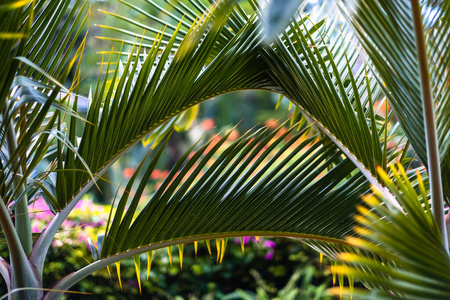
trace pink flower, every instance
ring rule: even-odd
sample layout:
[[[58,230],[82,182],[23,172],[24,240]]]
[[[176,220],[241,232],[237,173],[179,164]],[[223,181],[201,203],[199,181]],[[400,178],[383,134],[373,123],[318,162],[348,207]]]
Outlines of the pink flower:
[[[276,243],[275,242],[270,240],[266,240],[266,242],[265,240],[263,244],[264,246],[264,247],[273,249],[274,248],[276,247]]]
[[[269,260],[273,259],[274,255],[274,251],[268,251],[270,252],[266,253],[265,258],[264,256],[265,260]]]
[[[162,172],[160,170],[156,169],[152,171],[151,175],[151,179],[155,180],[161,177]]]
[[[39,198],[29,205],[30,212],[32,213],[32,218],[42,220],[48,220],[52,219],[54,215],[53,214],[43,199],[44,198]]]
[[[133,175],[135,171],[135,169],[133,168],[124,168],[122,173],[123,177],[127,178],[131,178]]]
[[[32,233],[40,233],[41,231],[38,225],[34,224],[32,227]]]
[[[214,128],[215,124],[214,120],[209,118],[207,119],[205,119],[201,124],[202,129],[206,131],[209,131]]]

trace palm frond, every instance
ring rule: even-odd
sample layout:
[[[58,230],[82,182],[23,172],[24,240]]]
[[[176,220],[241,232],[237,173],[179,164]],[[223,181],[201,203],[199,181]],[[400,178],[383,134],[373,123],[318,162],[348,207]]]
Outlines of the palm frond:
[[[367,2],[345,1],[340,4],[345,15],[352,25],[371,62],[382,79],[384,88],[392,106],[408,138],[414,147],[422,162],[427,163],[424,124],[423,122],[419,67],[415,37],[412,9],[408,1],[399,0],[397,1],[377,1]],[[448,34],[449,26],[448,15],[449,5],[447,1],[424,1],[422,9],[427,42],[429,47],[428,60],[428,65],[430,69],[432,90],[437,107],[436,109],[439,146],[441,163],[448,154],[448,131],[444,128],[449,128],[448,113],[448,69],[447,71],[449,45]]]
[[[134,177],[130,180],[118,204],[112,219],[108,224],[105,236],[98,240],[97,262],[67,277],[56,285],[54,289],[65,289],[97,268],[108,265],[133,255],[168,246],[196,241],[249,235],[290,237],[344,243],[341,238],[349,234],[354,222],[352,216],[361,194],[367,191],[369,186],[365,178],[331,141],[317,135],[305,136],[306,129],[298,133],[294,132],[296,125],[283,134],[279,133],[280,127],[274,130],[267,128],[245,134],[224,148],[229,133],[219,140],[211,140],[194,151],[194,146],[181,157],[157,191],[151,196],[143,210],[138,213],[136,209],[147,181],[163,148],[152,158],[135,193],[131,195]],[[211,158],[219,150],[220,155],[211,162]]]
[[[317,137],[313,136],[300,143],[300,139],[304,132],[297,134],[284,145],[280,144],[294,128],[291,129],[273,141],[276,131],[245,135],[227,148],[213,164],[204,169],[212,155],[226,139],[227,135],[206,154],[210,142],[203,146],[188,160],[189,152],[185,153],[144,209],[136,217],[134,208],[140,198],[140,190],[145,186],[146,178],[150,176],[152,168],[149,168],[126,213],[123,210],[129,196],[126,192],[116,212],[113,223],[105,238],[102,250],[103,257],[151,243],[182,237],[220,233],[241,233],[262,231],[279,232],[323,236],[337,239],[346,232],[345,217],[352,222],[350,210],[354,209],[355,194],[361,193],[368,185],[360,173],[352,177],[348,183],[350,187],[340,185],[346,176],[350,175],[354,168],[348,160],[342,160],[340,152],[326,140],[320,141],[307,148]],[[323,216],[324,210],[317,207],[331,207],[336,205],[340,206],[331,215]],[[316,182],[317,176],[332,164],[339,164]],[[330,226],[325,228],[318,226],[317,222],[324,223],[332,221],[340,223],[339,227]],[[344,190],[349,193],[339,203],[334,200],[343,196]],[[290,153],[285,153],[295,142],[297,147]],[[201,172],[206,172],[195,182],[194,180]],[[270,162],[263,163],[265,157],[270,157]],[[184,180],[186,174],[190,175]]]
[[[386,184],[396,196],[405,211],[400,212],[394,208],[389,208],[382,204],[383,199],[377,191],[371,196],[367,196],[365,200],[367,207],[359,207],[360,215],[358,219],[359,226],[354,229],[361,237],[348,240],[352,245],[364,251],[369,251],[381,257],[389,258],[391,264],[385,264],[375,257],[362,256],[351,253],[341,253],[338,258],[348,265],[340,270],[354,275],[375,289],[371,291],[357,291],[353,297],[368,299],[376,295],[377,299],[394,299],[403,298],[426,299],[444,299],[450,297],[450,290],[447,283],[450,279],[447,271],[450,266],[450,259],[444,245],[436,222],[430,209],[429,198],[420,176],[416,176],[416,182],[412,183],[400,165],[398,169],[391,167],[392,179],[384,171],[381,174]],[[367,272],[367,269],[377,270],[377,272]],[[418,186],[419,190],[414,189],[414,184]]]
[[[138,64],[139,56],[129,56],[121,79],[118,73],[120,63],[116,64],[114,74],[110,77],[106,76],[93,94],[92,104],[88,113],[87,120],[96,126],[86,125],[79,149],[80,156],[84,158],[92,171],[98,173],[133,145],[159,126],[183,111],[200,102],[220,94],[236,90],[254,88],[264,88],[267,83],[262,66],[254,65],[254,53],[250,52],[257,42],[257,31],[253,30],[256,25],[249,22],[246,29],[241,31],[238,36],[225,47],[215,61],[206,67],[205,65],[210,53],[226,24],[228,7],[222,5],[213,13],[205,16],[192,25],[186,37],[180,45],[175,55],[171,54],[178,34],[178,30],[161,53],[159,49],[164,35],[159,35],[145,56],[145,62]],[[58,191],[60,206],[64,207],[81,187],[90,179],[80,173],[72,185]],[[106,68],[107,75],[113,66],[111,56]],[[130,53],[140,53],[141,47],[136,45]],[[250,53],[248,57],[240,55],[242,51]],[[227,69],[227,72],[217,73],[218,69]],[[117,82],[117,86],[111,84],[107,82]],[[75,160],[75,167],[79,166],[79,162]],[[137,78],[133,76],[138,72]],[[252,68],[248,67],[252,63]]]
[[[389,159],[387,143],[389,137],[388,128],[389,116],[384,120],[376,115],[377,109],[374,102],[384,98],[380,87],[373,74],[362,61],[357,49],[357,43],[352,40],[352,35],[348,27],[342,24],[336,32],[337,22],[327,22],[321,27],[317,27],[306,18],[291,21],[289,31],[285,33],[270,46],[262,48],[262,54],[270,69],[270,73],[275,82],[282,88],[284,95],[320,124],[336,138],[349,153],[362,163],[361,169],[368,168],[367,177],[376,176],[376,166],[384,166]],[[329,48],[328,44],[334,45]]]
[[[176,31],[163,51],[159,49],[164,35],[159,34],[152,46],[145,55],[145,62],[139,63],[139,55],[129,57],[120,77],[121,62],[119,56],[113,72],[112,54],[106,64],[106,74],[102,81],[99,80],[96,88],[92,95],[92,101],[86,118],[88,122],[85,127],[76,157],[74,153],[69,153],[72,157],[63,165],[61,159],[58,169],[81,170],[85,168],[83,160],[95,176],[101,176],[119,157],[149,134],[184,111],[200,102],[220,94],[243,89],[267,89],[272,84],[265,73],[264,62],[259,59],[255,50],[259,42],[259,31],[255,30],[258,25],[253,19],[225,46],[209,65],[210,54],[221,34],[228,19],[232,1],[224,1],[208,14],[205,14],[193,24],[174,55],[172,50],[177,36]],[[36,243],[43,246],[35,247],[36,251],[31,259],[40,261],[36,265],[42,265],[53,235],[83,193],[96,182],[92,177],[83,172],[58,172],[57,177],[56,196],[53,206],[61,210]],[[137,44],[130,53],[140,53],[141,47]],[[243,51],[249,55],[242,55]]]
[[[314,24],[305,16],[293,23],[287,30],[287,36],[283,37],[282,42],[272,48],[264,43],[255,44],[256,48],[251,50],[258,54],[253,57],[253,65],[260,65],[259,58],[259,52],[264,57],[268,72],[275,82],[264,87],[272,91],[284,94],[312,116],[343,143],[374,175],[376,165],[386,165],[387,139],[385,130],[386,124],[377,125],[379,121],[374,108],[375,101],[379,99],[381,90],[371,71],[362,63],[354,45],[349,40],[350,33],[348,28],[343,28],[339,33],[335,28],[338,24],[334,22],[321,22]],[[251,22],[257,22],[258,26],[252,28],[263,33],[258,19],[254,21],[255,15],[259,15],[260,6],[256,1],[250,1],[252,14],[248,15],[239,4],[232,10],[225,27],[217,41],[209,59],[215,58],[217,48],[223,52],[226,48],[224,41],[230,43],[230,35],[233,40],[240,39],[239,34]],[[176,21],[180,13],[194,18],[197,10],[188,9],[181,1],[177,5],[171,4],[176,12],[164,12]],[[160,22],[140,8],[125,3],[140,13],[155,21]],[[200,1],[194,1],[197,9],[205,9],[208,7]],[[351,137],[356,134],[362,134],[366,137],[358,142]],[[136,38],[142,38],[141,34],[130,32],[126,34]],[[327,43],[337,43],[332,49],[326,48]],[[143,24],[131,23],[139,28],[144,28]],[[159,10],[163,9],[153,2],[149,1]],[[314,86],[314,91],[306,90],[310,85]],[[327,35],[335,36],[337,32],[337,37],[330,40]],[[338,112],[333,114],[331,109],[337,108]],[[371,145],[368,152],[366,141]],[[309,70],[312,64],[316,70]],[[232,31],[226,29],[232,27]]]

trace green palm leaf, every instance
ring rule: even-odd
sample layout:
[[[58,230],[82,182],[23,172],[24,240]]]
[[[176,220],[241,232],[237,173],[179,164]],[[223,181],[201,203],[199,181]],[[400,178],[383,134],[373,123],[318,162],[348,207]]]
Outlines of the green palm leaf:
[[[363,256],[352,253],[342,253],[338,257],[349,266],[340,270],[354,275],[364,281],[369,286],[373,287],[373,291],[355,291],[354,297],[366,299],[371,299],[375,296],[380,299],[412,298],[417,299],[444,299],[450,297],[450,290],[447,283],[450,279],[447,271],[450,264],[450,259],[444,245],[436,222],[431,212],[427,193],[420,176],[412,183],[400,165],[398,170],[391,166],[391,170],[393,175],[390,179],[386,173],[381,173],[386,183],[402,205],[404,212],[400,212],[395,208],[381,204],[384,199],[375,190],[375,195],[365,198],[368,208],[363,207],[359,208],[361,215],[358,219],[360,227],[356,228],[361,238],[348,240],[350,243],[363,251],[369,251],[381,257],[389,258],[391,263],[385,264],[374,256]],[[367,272],[367,269],[377,270],[377,272]],[[415,190],[414,185],[418,185],[419,189]]]
[[[381,141],[388,138],[384,135],[385,123],[378,127],[374,109],[374,102],[378,99],[381,90],[375,80],[371,78],[366,66],[362,63],[357,64],[359,56],[355,48],[342,38],[348,34],[345,29],[330,42],[326,35],[333,33],[319,30],[312,34],[307,28],[312,26],[307,19],[298,21],[294,20],[290,26],[290,31],[294,33],[290,38],[286,33],[270,47],[265,47],[262,53],[271,71],[271,75],[283,90],[284,95],[309,114],[320,123],[357,157],[372,174],[376,174],[375,167],[386,165],[386,145]],[[332,49],[327,47],[327,43],[333,44]],[[359,140],[353,137],[360,136]]]
[[[176,31],[164,49],[160,52],[163,35],[157,36],[153,45],[145,55],[145,61],[139,65],[139,56],[130,56],[124,67],[123,75],[119,77],[120,63],[115,64],[115,70],[108,76],[113,64],[111,55],[106,66],[106,76],[98,84],[92,95],[92,101],[86,118],[88,122],[85,127],[76,157],[74,153],[67,152],[68,157],[64,166],[60,163],[59,169],[72,170],[81,170],[85,169],[84,160],[94,175],[100,176],[125,152],[152,132],[188,108],[220,94],[243,89],[265,89],[272,84],[266,75],[262,59],[255,59],[257,53],[252,51],[259,44],[258,32],[253,28],[258,25],[253,21],[248,23],[242,31],[227,44],[209,65],[205,66],[210,58],[210,53],[220,38],[227,20],[232,2],[226,1],[220,6],[216,7],[214,11],[192,25],[174,56],[172,52],[177,35]],[[70,211],[80,198],[95,182],[90,175],[83,172],[57,172],[56,200],[52,205],[60,211],[47,230],[35,244],[40,245],[32,256],[32,260],[39,266],[43,265],[46,252],[54,234]],[[140,53],[140,46],[135,46],[131,52]],[[242,52],[248,52],[247,56],[241,56]],[[227,70],[227,72],[218,72],[218,70]],[[64,161],[62,156],[59,161]]]
[[[274,48],[262,43],[262,27],[258,19],[258,3],[251,2],[254,13],[248,16],[239,5],[232,8],[232,2],[226,1],[216,6],[199,21],[193,23],[184,34],[180,29],[188,23],[182,18],[161,52],[160,50],[166,37],[163,33],[157,35],[150,50],[143,55],[144,61],[140,61],[140,47],[134,46],[123,68],[123,74],[119,80],[120,56],[111,75],[97,85],[87,117],[88,121],[96,126],[86,125],[79,152],[95,175],[101,175],[116,159],[150,132],[189,107],[219,94],[242,89],[263,89],[288,94],[294,99],[295,91],[289,91],[289,86],[278,87],[276,76],[291,76],[300,82],[302,76],[308,78],[317,95],[309,93],[304,96],[301,107],[327,126],[322,131],[338,135],[344,143],[334,140],[350,156],[353,152],[365,157],[365,166],[358,164],[359,168],[376,183],[366,168],[374,173],[374,165],[385,164],[388,152],[385,144],[378,142],[381,135],[387,140],[384,122],[377,126],[375,115],[372,109],[374,99],[380,91],[373,80],[365,80],[366,69],[360,67],[356,79],[351,75],[357,56],[353,53],[338,52],[339,64],[348,80],[338,77],[330,81],[329,72],[336,74],[340,71],[332,59],[333,49],[328,51],[318,50],[313,53],[306,51],[294,54],[304,56],[296,61],[294,68],[303,70],[303,74],[297,72],[275,73],[287,63],[279,58],[283,53],[302,50],[323,41],[325,34],[317,32],[321,24],[311,26],[306,19],[294,23],[288,31],[291,35],[282,39]],[[79,198],[94,182],[89,176],[81,172],[77,174],[62,172],[57,174],[59,181],[55,206],[63,209],[37,242],[37,249],[46,249],[50,243],[52,235]],[[323,97],[330,102],[323,104],[341,107],[340,115],[327,114],[323,107],[320,115],[312,109],[313,103]],[[368,154],[363,142],[353,147],[351,137],[364,133],[364,140],[371,143]],[[194,13],[180,3],[176,10],[186,15],[185,19],[194,21]],[[79,159],[70,159],[71,164],[64,165],[68,169],[83,169]],[[41,265],[46,250],[38,250],[32,260]],[[358,132],[352,132],[352,126],[334,127],[334,123],[344,123],[348,120]],[[114,65],[111,55],[106,68],[106,75]],[[305,71],[305,65],[316,67],[315,72]],[[202,10],[207,6],[195,1]],[[176,47],[177,37],[182,37],[180,44]],[[288,46],[295,42],[295,49]],[[171,18],[179,18],[167,12]],[[344,87],[344,81],[351,83]],[[322,77],[317,74],[327,72]],[[353,169],[352,163],[345,161]],[[118,228],[126,225],[114,225]],[[300,100],[293,100],[299,105]],[[346,147],[352,147],[350,152]]]
[[[269,46],[259,40],[248,55],[252,55],[252,66],[261,65],[261,55],[265,60],[268,75],[276,82],[267,84],[264,88],[274,92],[282,93],[326,128],[355,155],[372,174],[376,174],[375,169],[377,165],[386,166],[387,139],[388,139],[385,125],[378,126],[379,121],[373,108],[375,102],[380,96],[381,89],[368,68],[359,62],[360,56],[353,45],[348,42],[350,33],[347,27],[342,32],[337,32],[332,28],[338,24],[330,22],[314,24],[305,17],[293,23],[288,29],[289,39],[285,36],[277,45]],[[220,34],[208,61],[214,59],[218,49],[222,53],[229,49],[225,44],[241,39],[240,33],[249,29],[250,24],[255,23],[250,29],[258,32],[258,36],[263,33],[263,28],[255,18],[259,13],[259,3],[250,0],[250,8],[252,12],[249,16],[238,3],[231,12],[224,30]],[[150,4],[174,20],[181,20],[177,15],[184,15],[188,19],[194,19],[196,13],[208,8],[202,1],[194,1],[196,10],[189,9],[181,1],[176,5],[171,4],[176,12],[168,12],[150,0]],[[141,9],[125,2],[127,5],[156,22],[163,22]],[[138,28],[152,31],[143,24],[128,20],[133,25]],[[135,38],[142,38],[142,35],[136,32],[129,31],[125,34]],[[351,138],[356,135],[364,135],[363,139],[358,140]],[[326,47],[326,43],[336,44],[331,50]],[[114,17],[127,21],[124,17],[115,14]],[[331,40],[326,36],[337,36]],[[379,141],[384,139],[384,143]]]
[[[253,14],[247,15],[238,4],[233,9],[231,1],[223,1],[196,22],[194,13],[181,2],[174,8],[178,14],[186,14],[184,19],[165,12],[180,24],[151,38],[117,28],[108,28],[141,39],[142,43],[130,42],[134,46],[124,63],[112,56],[123,51],[110,51],[104,79],[97,84],[87,118],[94,126],[86,125],[77,157],[68,151],[65,169],[83,169],[81,157],[98,177],[128,149],[150,133],[172,127],[173,117],[202,101],[219,94],[242,89],[263,89],[284,94],[314,120],[330,139],[322,138],[305,154],[301,152],[312,139],[293,151],[299,155],[278,161],[274,158],[266,165],[259,159],[254,162],[249,157],[256,157],[264,145],[269,145],[274,133],[247,134],[233,144],[198,180],[194,181],[210,158],[209,153],[202,156],[208,145],[201,147],[189,161],[187,152],[177,164],[142,212],[136,214],[136,206],[161,150],[150,163],[136,193],[132,198],[126,192],[119,202],[117,211],[99,248],[99,261],[60,282],[54,287],[65,289],[94,270],[130,256],[157,248],[204,239],[249,235],[287,236],[301,238],[312,244],[326,241],[340,245],[354,222],[352,218],[359,196],[367,191],[368,180],[377,185],[376,168],[394,159],[400,152],[386,148],[390,133],[387,126],[388,120],[376,116],[374,104],[382,95],[382,85],[374,78],[373,71],[360,61],[358,51],[342,37],[350,33],[345,24],[337,35],[332,35],[334,23],[321,22],[315,25],[306,18],[291,21],[287,31],[269,45],[262,42],[263,31],[259,19],[259,5],[250,1]],[[58,176],[56,207],[61,210],[48,229],[36,242],[38,251],[30,258],[35,265],[41,266],[52,235],[79,198],[95,182],[85,173],[60,172]],[[113,16],[153,32],[158,32],[118,15]],[[331,171],[319,180],[315,177],[327,167]],[[141,52],[145,40],[153,43],[146,52]],[[274,151],[276,143],[263,152],[263,157]],[[199,11],[207,7],[200,1],[194,1]],[[135,177],[126,187],[129,192]],[[132,204],[125,210],[128,200]],[[184,181],[185,174],[191,175]],[[326,213],[332,207],[332,214]]]
[[[368,183],[348,159],[344,159],[338,148],[326,138],[318,139],[317,135],[304,137],[306,130],[294,134],[295,125],[282,135],[276,136],[280,128],[272,131],[266,129],[246,134],[226,147],[216,160],[209,165],[210,159],[225,142],[230,132],[214,145],[211,140],[192,153],[193,147],[184,154],[170,172],[168,176],[148,202],[144,209],[138,213],[136,209],[147,181],[151,174],[162,149],[152,159],[134,195],[129,196],[135,176],[131,179],[118,203],[113,220],[108,224],[106,234],[98,246],[99,261],[60,282],[54,289],[67,289],[75,282],[86,276],[96,268],[100,268],[130,256],[159,248],[201,240],[242,236],[246,235],[291,237],[326,241],[346,244],[342,239],[354,224],[352,216],[361,194],[368,190]]]
[[[417,50],[413,20],[412,7],[405,1],[345,1],[340,5],[358,35],[360,41],[377,72],[383,80],[391,104],[402,125],[405,132],[418,154],[421,160],[426,163],[426,154],[425,135],[422,111],[419,65],[417,58]],[[448,94],[448,55],[449,44],[448,35],[450,23],[448,16],[449,5],[447,1],[425,1],[422,10],[427,42],[429,46],[428,65],[430,69],[432,92],[437,106],[436,111],[437,117],[436,122],[441,162],[442,163],[448,154],[449,143],[448,132],[445,128],[449,128],[448,109],[449,105]]]
[[[119,80],[118,73],[120,62],[116,65],[114,73],[111,78],[105,77],[93,94],[92,104],[86,119],[96,127],[87,125],[79,149],[80,154],[86,161],[92,171],[98,173],[133,145],[143,138],[154,129],[188,108],[202,101],[223,93],[241,89],[262,88],[267,84],[262,66],[252,64],[252,68],[247,67],[250,63],[254,63],[252,51],[249,57],[238,56],[238,52],[253,48],[258,35],[252,29],[253,24],[247,24],[248,29],[239,33],[240,41],[236,37],[206,69],[204,67],[211,51],[220,35],[227,20],[226,7],[221,7],[218,11],[205,17],[202,25],[198,22],[193,25],[174,56],[172,52],[178,31],[174,34],[161,55],[158,50],[164,36],[159,35],[153,46],[145,56],[145,60],[140,66],[137,57],[130,56],[124,68],[124,74]],[[79,174],[72,185],[57,192],[61,207],[68,203],[79,188],[89,180],[85,175]],[[221,77],[217,69],[228,69]],[[107,64],[107,74],[113,64],[111,60]],[[108,85],[109,80],[114,82],[118,81],[118,86]],[[133,78],[139,65],[140,70],[138,77]],[[133,52],[140,53],[140,47],[134,47]],[[80,164],[75,160],[75,169]],[[211,19],[220,18],[211,23]]]
[[[449,120],[441,117],[436,119],[436,111],[439,116],[449,114],[442,112],[442,107],[448,107],[448,85],[445,81],[447,77],[447,65],[440,65],[440,54],[447,53],[448,37],[448,19],[442,16],[449,10],[447,1],[427,1],[421,2],[417,0],[409,1],[397,0],[399,1],[374,1],[370,2],[348,1],[341,3],[342,10],[357,33],[359,38],[373,65],[382,78],[386,86],[390,101],[409,140],[415,149],[422,162],[427,165],[431,183],[432,203],[434,213],[444,240],[447,239],[443,207],[444,198],[443,191],[443,186],[448,197],[449,189],[448,182],[441,184],[441,177],[448,181],[449,175],[448,162],[444,161],[448,155],[448,142],[444,140],[448,133],[441,130],[449,126]]]
[[[281,148],[277,148],[293,128],[268,145],[278,131],[270,132],[264,131],[256,135],[245,135],[228,147],[218,159],[205,171],[204,167],[214,153],[225,140],[226,136],[206,154],[210,142],[203,146],[187,161],[189,152],[182,157],[144,209],[140,213],[131,226],[135,212],[132,205],[127,210],[126,214],[122,216],[123,207],[129,196],[124,194],[110,229],[105,237],[102,256],[110,255],[147,244],[186,236],[228,233],[267,231],[276,232],[293,232],[338,238],[346,231],[345,226],[325,229],[308,221],[325,222],[320,215],[324,213],[315,206],[329,207],[338,204],[333,200],[342,195],[343,187],[338,188],[342,180],[355,169],[348,160],[341,161],[340,154],[333,145],[322,145],[325,141],[316,143],[304,153],[300,152],[318,137],[310,137],[296,147],[289,155],[283,153],[302,136],[304,132],[297,134]],[[368,187],[360,173],[352,177],[350,190],[361,191]],[[341,203],[340,211],[353,210],[352,201],[356,201],[351,192]],[[314,185],[314,178],[332,163],[339,164],[340,168],[336,168],[329,172]],[[145,186],[146,179],[153,169],[149,167],[140,187]],[[342,214],[328,217],[342,222]],[[138,191],[134,197],[133,203],[137,204],[140,195]],[[269,163],[263,165],[264,157],[271,157]],[[194,183],[195,178],[202,171],[206,172]],[[295,214],[290,210],[291,205],[295,207]],[[190,175],[183,183],[185,174]],[[265,146],[267,150],[258,155]],[[311,175],[305,177],[306,172]],[[183,163],[187,164],[182,168]]]
[[[1,179],[2,201],[15,204],[17,217],[16,227],[27,254],[31,251],[31,234],[26,191],[31,189],[27,185],[27,180],[36,166],[46,154],[53,141],[58,117],[55,110],[76,115],[74,111],[67,107],[68,96],[60,96],[60,91],[65,89],[58,81],[65,81],[72,67],[82,51],[80,47],[74,57],[69,58],[69,54],[87,19],[85,15],[86,2],[76,1],[69,10],[69,2],[35,1],[7,1],[0,11],[2,18],[2,30],[18,34],[16,38],[0,39],[3,51],[0,60],[2,64],[0,87],[1,122],[0,127],[0,146],[2,153],[2,174]],[[63,16],[67,11],[69,18],[63,21]]]

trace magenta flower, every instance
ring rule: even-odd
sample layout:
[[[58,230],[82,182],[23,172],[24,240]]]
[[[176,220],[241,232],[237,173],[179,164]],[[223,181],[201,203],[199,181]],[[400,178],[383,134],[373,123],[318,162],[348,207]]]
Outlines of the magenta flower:
[[[250,240],[250,237],[246,236],[244,238],[244,245],[247,245]],[[235,238],[234,241],[235,244],[240,244],[241,242],[241,238]],[[255,240],[256,242],[256,239]]]
[[[37,198],[33,203],[29,205],[30,212],[32,213],[32,218],[40,220],[49,220],[53,218],[54,216],[47,205],[43,199],[44,198]]]
[[[34,224],[32,227],[32,233],[40,233],[41,231],[38,225]]]
[[[274,251],[268,251],[270,252],[266,253],[265,258],[264,256],[265,260],[269,260],[273,259],[274,255]]]
[[[263,242],[264,247],[274,249],[276,247],[276,243],[275,242],[270,240],[266,240],[265,242],[264,240],[264,244]]]

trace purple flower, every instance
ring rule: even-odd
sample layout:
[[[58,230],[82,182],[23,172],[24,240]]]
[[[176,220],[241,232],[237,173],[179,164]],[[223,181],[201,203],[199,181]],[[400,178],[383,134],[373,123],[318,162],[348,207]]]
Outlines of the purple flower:
[[[276,247],[276,243],[275,242],[270,240],[266,240],[265,242],[264,240],[264,244],[263,242],[264,247],[274,249]]]
[[[274,255],[274,251],[268,251],[270,252],[266,253],[265,258],[264,256],[265,260],[269,260],[273,259]]]
[[[32,228],[32,233],[37,233],[41,232],[41,231],[38,225],[33,225]]]
[[[244,238],[243,244],[244,242],[244,245],[247,245],[250,240],[250,237],[246,236]],[[241,238],[236,238],[235,240],[234,238],[234,243],[239,244],[241,243]]]
[[[73,221],[69,220],[64,220],[62,226],[65,228],[72,228],[76,225],[75,224]]]

